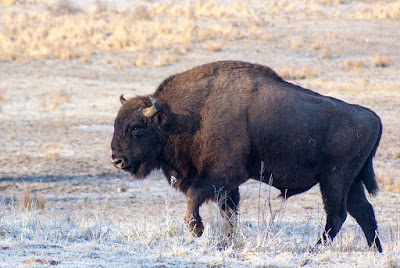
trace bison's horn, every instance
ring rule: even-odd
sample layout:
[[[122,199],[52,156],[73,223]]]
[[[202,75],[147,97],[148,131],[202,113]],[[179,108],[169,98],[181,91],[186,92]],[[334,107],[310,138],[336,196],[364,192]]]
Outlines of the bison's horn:
[[[145,117],[150,118],[154,116],[160,109],[160,105],[157,99],[156,100],[153,96],[149,96],[150,99],[152,103],[152,106],[144,109],[143,110],[142,112]]]
[[[120,101],[122,105],[126,103],[128,101],[124,98],[124,94],[121,94],[120,97]]]

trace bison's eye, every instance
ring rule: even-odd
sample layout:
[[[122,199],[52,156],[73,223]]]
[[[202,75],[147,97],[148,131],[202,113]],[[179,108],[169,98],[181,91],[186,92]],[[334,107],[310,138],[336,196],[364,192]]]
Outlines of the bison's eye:
[[[134,136],[139,137],[144,136],[145,132],[145,127],[141,125],[133,125],[129,128],[130,130],[130,131],[133,135]]]

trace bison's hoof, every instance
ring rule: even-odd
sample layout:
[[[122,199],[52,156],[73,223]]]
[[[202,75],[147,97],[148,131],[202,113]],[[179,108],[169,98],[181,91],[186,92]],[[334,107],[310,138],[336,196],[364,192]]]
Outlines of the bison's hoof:
[[[202,219],[198,220],[194,219],[193,216],[185,216],[185,220],[188,226],[190,231],[192,232],[193,236],[199,237],[203,234],[204,228],[203,224],[201,220]]]

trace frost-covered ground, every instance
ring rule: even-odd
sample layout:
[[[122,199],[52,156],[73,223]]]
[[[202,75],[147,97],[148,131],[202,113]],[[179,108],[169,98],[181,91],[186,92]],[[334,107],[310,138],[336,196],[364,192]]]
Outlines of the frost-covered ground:
[[[400,53],[399,31],[400,7],[398,1],[255,1],[225,1],[218,4],[210,1],[121,1],[117,2],[75,1],[28,1],[2,0],[0,7],[0,267],[28,267],[46,265],[65,267],[229,267],[254,266],[291,267],[296,266],[399,267],[400,263],[400,135]],[[311,250],[324,226],[325,218],[318,187],[284,202],[276,198],[278,191],[254,181],[247,182],[240,189],[242,200],[234,236],[228,241],[224,236],[224,225],[215,204],[205,204],[201,211],[206,229],[202,238],[193,238],[182,223],[186,207],[184,196],[170,188],[160,172],[155,172],[145,181],[136,181],[115,169],[109,162],[113,120],[120,105],[118,97],[123,93],[127,96],[150,93],[168,76],[203,63],[222,59],[244,60],[268,65],[293,82],[321,93],[369,107],[380,115],[384,128],[381,144],[374,162],[381,190],[378,196],[370,199],[375,209],[384,250],[382,255],[366,247],[366,241],[358,225],[350,216],[332,245]]]
[[[22,209],[10,199],[4,198],[1,208],[0,232],[1,238],[0,258],[2,267],[29,266],[45,263],[56,264],[61,267],[188,267],[212,267],[271,266],[275,267],[318,266],[327,267],[339,265],[350,267],[396,267],[399,263],[399,212],[397,206],[400,200],[399,194],[384,192],[373,200],[380,226],[380,233],[386,252],[380,254],[368,248],[360,228],[352,218],[348,218],[333,245],[311,250],[324,226],[324,215],[318,189],[312,189],[308,193],[294,197],[285,202],[274,198],[279,192],[257,182],[247,182],[241,189],[242,198],[241,212],[233,238],[227,240],[224,236],[224,226],[216,206],[211,203],[204,205],[201,212],[205,223],[205,234],[200,238],[195,238],[186,230],[183,220],[185,201],[182,195],[169,187],[159,173],[155,173],[145,181],[135,181],[125,178],[58,178],[52,182],[9,182],[0,184],[10,193],[17,193],[24,189],[29,188],[39,205],[45,203],[43,208]]]

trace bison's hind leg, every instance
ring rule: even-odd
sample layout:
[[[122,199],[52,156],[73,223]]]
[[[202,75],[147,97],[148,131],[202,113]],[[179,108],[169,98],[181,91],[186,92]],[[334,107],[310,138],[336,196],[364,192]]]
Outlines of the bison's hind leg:
[[[361,180],[357,179],[352,185],[349,192],[347,202],[347,211],[355,218],[357,222],[361,227],[366,237],[369,246],[375,246],[379,252],[382,252],[381,244],[378,236],[377,235],[377,224],[374,213],[372,205],[368,201],[366,197],[364,188],[362,184]]]
[[[333,240],[339,231],[347,216],[346,206],[347,196],[350,186],[351,180],[351,176],[344,176],[346,173],[336,169],[335,172],[331,172],[323,177],[321,176],[320,186],[325,210],[327,215],[325,230],[317,244],[324,244],[325,242]]]

